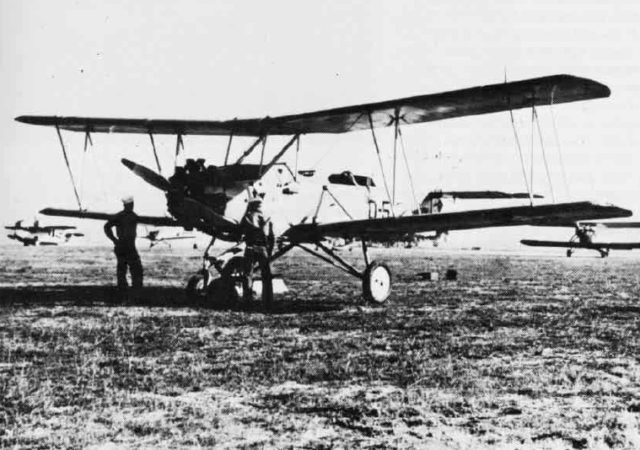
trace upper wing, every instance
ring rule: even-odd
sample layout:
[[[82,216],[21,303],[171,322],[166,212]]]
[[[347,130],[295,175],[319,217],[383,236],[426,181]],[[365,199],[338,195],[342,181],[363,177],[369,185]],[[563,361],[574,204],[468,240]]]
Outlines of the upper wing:
[[[554,75],[524,80],[476,87],[440,93],[410,97],[387,101],[343,107],[307,113],[272,117],[217,121],[185,120],[165,120],[39,116],[19,116],[16,121],[31,124],[53,126],[73,131],[87,132],[176,134],[191,135],[227,135],[233,132],[237,136],[286,135],[314,133],[342,133],[370,128],[369,114],[373,127],[385,127],[393,125],[396,114],[402,124],[411,124],[518,109],[527,107],[563,103],[607,97],[611,94],[608,87],[595,81],[569,75]]]
[[[61,209],[51,208],[46,208],[40,211],[41,214],[52,216],[67,217],[102,220],[106,221],[112,218],[116,214],[110,214],[108,213]],[[182,225],[173,218],[152,216],[138,216],[138,223],[147,225],[160,226],[173,226],[178,227]]]
[[[322,224],[300,224],[292,227],[284,234],[293,242],[316,242],[326,237],[338,238],[387,239],[391,236],[422,232],[459,230],[491,227],[525,225],[545,225],[549,223],[556,225],[563,223],[572,226],[577,220],[625,217],[631,216],[631,211],[613,206],[598,205],[590,202],[574,202],[570,203],[475,210],[462,212],[430,214],[337,222]]]

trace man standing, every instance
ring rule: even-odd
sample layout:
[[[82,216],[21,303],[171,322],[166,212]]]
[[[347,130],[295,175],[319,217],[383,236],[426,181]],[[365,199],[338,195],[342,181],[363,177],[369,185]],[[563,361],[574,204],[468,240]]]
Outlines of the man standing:
[[[139,255],[135,246],[136,232],[138,220],[138,216],[133,210],[134,204],[133,197],[126,197],[122,199],[124,209],[114,216],[105,224],[104,229],[105,234],[114,244],[114,249],[117,260],[117,283],[119,291],[126,291],[128,286],[126,276],[128,266],[131,275],[133,289],[139,289],[142,287],[143,271]],[[116,237],[113,232],[113,227],[116,227]]]
[[[245,276],[243,280],[243,297],[245,301],[251,300],[252,294],[253,270],[255,263],[259,264],[262,280],[262,298],[264,303],[267,307],[271,305],[273,298],[272,278],[269,261],[270,254],[273,249],[274,241],[273,231],[271,222],[264,217],[261,207],[263,202],[258,198],[254,198],[249,201],[246,212],[240,224],[242,235],[246,245],[245,254]]]

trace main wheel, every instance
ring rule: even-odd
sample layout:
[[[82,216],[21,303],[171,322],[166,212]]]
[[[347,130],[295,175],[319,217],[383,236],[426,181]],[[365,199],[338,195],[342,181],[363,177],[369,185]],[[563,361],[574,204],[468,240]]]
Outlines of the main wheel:
[[[566,252],[566,256],[569,257],[571,257],[573,253],[573,250],[572,249],[568,249]]]
[[[200,272],[191,277],[188,281],[186,289],[187,299],[192,302],[202,301],[207,297],[208,291],[206,276],[204,273]]]
[[[373,261],[368,266],[364,273],[363,280],[363,295],[366,301],[371,303],[380,304],[384,303],[390,294],[391,290],[391,275],[390,271],[386,265],[377,261]]]
[[[243,299],[243,281],[245,277],[245,259],[241,256],[234,256],[226,263],[221,272],[222,291],[226,301],[235,303]]]

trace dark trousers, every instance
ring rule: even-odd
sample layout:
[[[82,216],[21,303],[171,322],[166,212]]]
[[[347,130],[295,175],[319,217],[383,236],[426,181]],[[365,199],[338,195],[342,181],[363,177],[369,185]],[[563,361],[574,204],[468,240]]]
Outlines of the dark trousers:
[[[116,247],[115,252],[117,259],[117,285],[119,289],[123,290],[128,287],[126,276],[128,267],[130,272],[132,281],[132,286],[134,289],[138,289],[142,287],[143,279],[143,271],[141,261],[138,253],[135,248],[130,248]]]
[[[253,279],[253,268],[256,263],[259,265],[262,281],[262,300],[267,305],[271,305],[273,298],[273,293],[272,278],[269,261],[268,253],[266,247],[260,246],[248,246],[245,251],[245,276],[243,280],[243,294],[245,301],[251,298]]]

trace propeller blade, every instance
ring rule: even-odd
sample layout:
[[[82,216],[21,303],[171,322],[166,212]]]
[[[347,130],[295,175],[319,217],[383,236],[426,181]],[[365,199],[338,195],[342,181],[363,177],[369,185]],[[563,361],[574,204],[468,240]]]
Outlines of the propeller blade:
[[[211,226],[225,230],[234,230],[238,225],[236,221],[223,215],[217,213],[212,209],[201,203],[193,199],[187,198],[182,199],[184,211],[187,216],[198,217],[205,221]]]
[[[148,168],[144,166],[123,158],[121,161],[123,164],[135,174],[151,185],[165,192],[169,192],[172,188],[171,185],[167,179]]]

